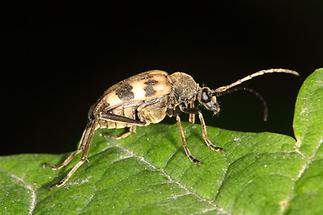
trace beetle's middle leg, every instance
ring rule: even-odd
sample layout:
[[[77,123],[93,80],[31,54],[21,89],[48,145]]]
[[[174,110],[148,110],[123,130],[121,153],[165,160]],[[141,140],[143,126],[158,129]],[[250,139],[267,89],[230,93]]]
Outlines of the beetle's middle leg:
[[[204,141],[209,148],[214,151],[222,151],[225,150],[221,147],[215,145],[208,139],[207,134],[206,125],[202,114],[199,110],[198,113],[198,114],[201,125],[202,131],[202,136]]]
[[[130,127],[129,130],[119,135],[113,137],[116,139],[122,139],[127,137],[132,134],[136,133],[136,125],[135,127],[134,125]]]
[[[192,155],[187,145],[187,143],[185,137],[185,136],[182,125],[181,120],[178,114],[177,113],[176,118],[177,122],[180,136],[181,137],[182,145],[184,149],[185,153],[190,160],[194,163],[199,163],[200,161],[194,157]]]
[[[127,137],[132,134],[136,133],[136,127],[137,126],[134,125],[130,126],[128,130],[118,135],[114,135],[106,133],[107,134],[104,134],[105,137],[109,137],[119,140],[117,139],[122,139]]]

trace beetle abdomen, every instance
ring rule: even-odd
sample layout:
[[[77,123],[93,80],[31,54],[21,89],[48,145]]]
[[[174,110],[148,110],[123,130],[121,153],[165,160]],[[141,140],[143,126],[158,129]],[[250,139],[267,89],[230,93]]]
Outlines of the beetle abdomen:
[[[111,112],[116,115],[122,116],[133,119],[136,119],[136,107],[132,106],[134,107],[121,107],[117,108],[112,111]],[[121,122],[117,122],[104,120],[99,120],[99,124],[101,128],[115,129],[120,128],[130,127],[132,125],[125,123]]]

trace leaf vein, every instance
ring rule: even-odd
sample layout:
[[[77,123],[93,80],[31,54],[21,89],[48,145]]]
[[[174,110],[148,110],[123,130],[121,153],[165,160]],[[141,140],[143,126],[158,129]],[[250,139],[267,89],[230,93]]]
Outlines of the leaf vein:
[[[31,197],[30,204],[28,212],[28,215],[32,215],[34,210],[36,206],[36,192],[31,184],[28,183],[23,180],[23,178],[21,178],[13,174],[8,172],[1,169],[0,170],[0,171],[6,174],[10,177],[16,181],[16,183],[20,184],[21,185],[31,193]]]
[[[116,147],[122,150],[131,156],[135,158],[141,162],[147,165],[152,169],[159,172],[162,175],[167,178],[170,182],[175,184],[188,193],[194,196],[200,201],[208,203],[210,205],[223,213],[225,213],[230,214],[227,212],[225,212],[225,210],[216,206],[214,202],[204,198],[198,194],[194,192],[188,188],[184,185],[174,179],[168,174],[164,170],[157,167],[152,164],[143,157],[135,154],[134,152],[127,148],[116,145],[113,146]]]

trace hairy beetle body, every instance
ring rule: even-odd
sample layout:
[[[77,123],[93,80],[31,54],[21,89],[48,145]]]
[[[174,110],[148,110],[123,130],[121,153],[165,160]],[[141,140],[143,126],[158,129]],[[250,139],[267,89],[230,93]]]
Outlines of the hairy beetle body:
[[[83,133],[79,147],[76,151],[70,154],[61,164],[53,166],[53,169],[59,169],[69,164],[77,154],[82,153],[81,159],[56,186],[63,186],[82,164],[87,160],[89,148],[92,136],[95,130],[99,128],[107,128],[111,129],[120,128],[129,128],[129,131],[117,137],[122,138],[135,132],[136,126],[146,126],[152,123],[159,123],[167,116],[176,118],[183,147],[186,155],[194,163],[200,162],[191,153],[187,145],[179,114],[181,112],[189,114],[189,122],[194,123],[196,113],[200,121],[202,137],[206,145],[211,149],[215,151],[223,151],[223,148],[215,145],[208,139],[207,134],[206,125],[202,114],[199,107],[203,107],[216,115],[221,110],[216,98],[230,91],[229,89],[255,77],[269,73],[286,73],[298,75],[295,71],[283,69],[270,69],[257,72],[243,78],[231,84],[213,90],[207,87],[200,87],[189,74],[180,72],[176,72],[169,75],[167,72],[156,70],[145,72],[135,75],[116,84],[106,90],[101,98],[90,108],[88,116],[89,120]],[[263,101],[261,96],[250,89],[246,90],[253,93]]]

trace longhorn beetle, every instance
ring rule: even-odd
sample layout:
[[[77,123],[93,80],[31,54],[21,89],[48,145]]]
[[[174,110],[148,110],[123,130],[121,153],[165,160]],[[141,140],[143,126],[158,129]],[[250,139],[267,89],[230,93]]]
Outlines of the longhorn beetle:
[[[176,118],[182,145],[187,156],[194,164],[200,162],[191,153],[186,142],[179,112],[183,112],[189,114],[189,122],[194,123],[195,119],[195,114],[197,114],[200,120],[203,140],[210,149],[216,151],[223,151],[223,148],[215,145],[208,139],[205,121],[199,107],[203,107],[216,115],[220,110],[217,97],[226,93],[229,89],[234,90],[236,86],[255,77],[270,73],[286,73],[299,76],[297,72],[286,69],[277,68],[275,69],[261,70],[236,81],[228,85],[213,89],[199,86],[190,75],[180,72],[176,72],[169,75],[167,72],[156,70],[147,71],[133,76],[118,83],[107,89],[101,97],[90,109],[88,115],[88,122],[83,133],[78,149],[70,154],[61,164],[52,165],[52,169],[57,170],[66,166],[73,160],[76,155],[82,153],[82,157],[67,174],[67,175],[56,184],[51,185],[59,187],[64,185],[84,162],[88,159],[89,148],[94,131],[99,128],[117,129],[118,128],[129,128],[129,130],[116,138],[124,138],[136,131],[136,126],[146,126],[152,123],[158,123],[164,119],[166,115]],[[259,97],[263,100],[258,94],[255,95]]]

